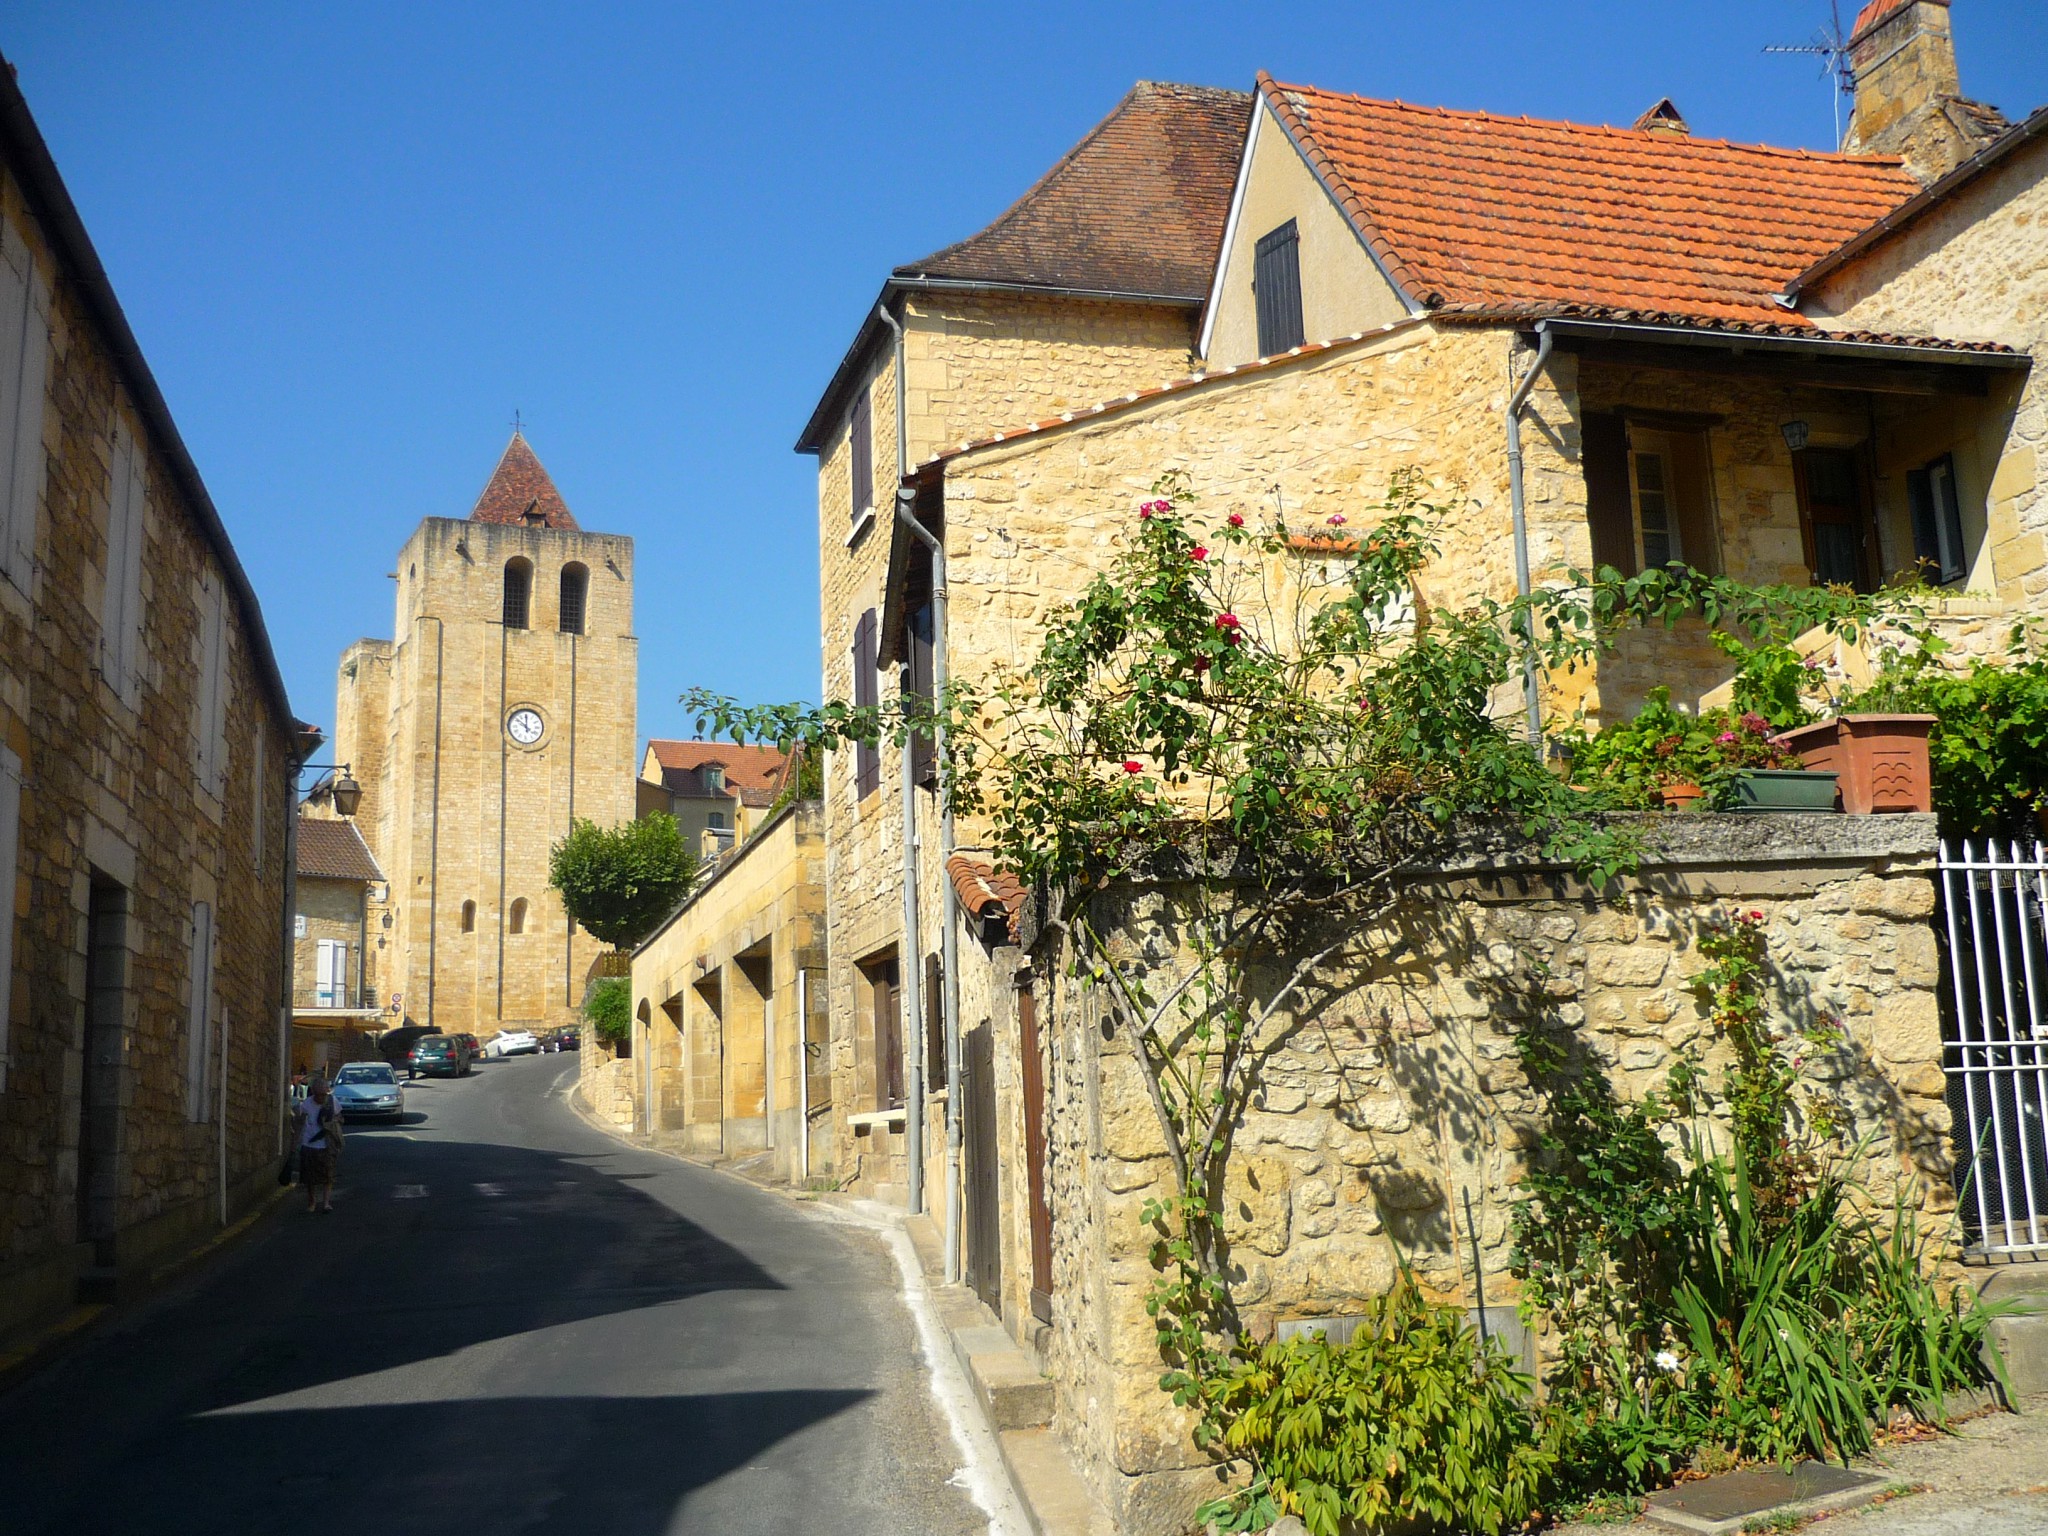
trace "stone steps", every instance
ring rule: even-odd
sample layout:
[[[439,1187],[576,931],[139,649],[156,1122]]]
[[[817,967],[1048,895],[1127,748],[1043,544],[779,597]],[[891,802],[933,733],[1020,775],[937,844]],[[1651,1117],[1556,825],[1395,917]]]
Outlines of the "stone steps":
[[[2048,1261],[2005,1265],[1989,1273],[1978,1292],[1988,1302],[2002,1302],[2012,1305],[2016,1311],[1993,1322],[1990,1332],[2003,1356],[2009,1385],[2017,1397],[2048,1392]]]

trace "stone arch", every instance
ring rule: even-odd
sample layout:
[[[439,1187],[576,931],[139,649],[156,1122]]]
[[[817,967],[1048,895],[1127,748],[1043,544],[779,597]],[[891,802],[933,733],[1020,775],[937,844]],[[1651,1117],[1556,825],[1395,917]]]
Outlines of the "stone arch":
[[[504,628],[525,630],[529,627],[533,570],[532,562],[522,556],[514,556],[506,562],[504,570],[502,615]]]

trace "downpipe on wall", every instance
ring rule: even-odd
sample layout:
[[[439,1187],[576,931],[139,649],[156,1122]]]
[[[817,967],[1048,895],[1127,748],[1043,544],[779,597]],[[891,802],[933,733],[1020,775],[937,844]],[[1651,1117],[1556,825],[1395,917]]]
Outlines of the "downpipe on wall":
[[[1528,599],[1532,590],[1529,545],[1525,505],[1524,468],[1520,416],[1536,381],[1549,360],[1555,340],[1545,321],[1536,322],[1538,344],[1535,359],[1510,396],[1506,422],[1515,567],[1518,597]],[[1525,611],[1521,621],[1525,644],[1523,676],[1527,736],[1531,747],[1541,751],[1542,737],[1540,695],[1530,619]]]

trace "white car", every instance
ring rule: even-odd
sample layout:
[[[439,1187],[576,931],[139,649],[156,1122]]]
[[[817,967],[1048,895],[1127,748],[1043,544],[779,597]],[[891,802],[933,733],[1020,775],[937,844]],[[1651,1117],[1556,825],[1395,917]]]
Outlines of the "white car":
[[[496,1058],[519,1054],[537,1054],[541,1050],[538,1038],[528,1030],[508,1030],[500,1033],[487,1042],[482,1050],[486,1058]]]

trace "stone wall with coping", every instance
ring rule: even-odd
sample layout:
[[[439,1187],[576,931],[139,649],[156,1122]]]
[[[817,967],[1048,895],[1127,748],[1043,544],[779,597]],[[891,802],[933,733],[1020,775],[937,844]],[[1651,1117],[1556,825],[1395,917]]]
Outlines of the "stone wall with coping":
[[[1872,1136],[1871,1196],[1886,1203],[1897,1184],[1930,1217],[1953,1209],[1952,1150],[1937,1001],[1933,817],[1673,815],[1649,820],[1650,853],[1638,876],[1602,896],[1505,852],[1458,860],[1419,881],[1405,909],[1320,970],[1298,1006],[1282,1009],[1259,1044],[1270,1055],[1232,1150],[1223,1206],[1234,1298],[1255,1333],[1294,1317],[1346,1316],[1386,1288],[1403,1253],[1432,1293],[1471,1306],[1475,1298],[1464,1199],[1469,1193],[1491,1304],[1510,1304],[1508,1209],[1542,1126],[1543,1100],[1521,1067],[1517,1030],[1551,1031],[1630,1100],[1660,1085],[1680,1049],[1700,1049],[1715,1079],[1727,1056],[1693,990],[1702,924],[1733,912],[1762,912],[1771,960],[1771,1014],[1789,1026],[1838,1021],[1838,1044],[1799,1046],[1802,1087],[1827,1094],[1843,1113],[1845,1139]],[[1141,1204],[1170,1190],[1163,1145],[1138,1066],[1092,994],[1042,945],[1036,985],[1046,1038],[1055,1285],[1047,1360],[1056,1388],[1055,1424],[1126,1531],[1179,1532],[1192,1505],[1217,1487],[1217,1472],[1188,1440],[1189,1420],[1156,1386],[1161,1366],[1143,1302],[1154,1273]],[[1187,888],[1131,885],[1102,898],[1122,949],[1158,986],[1186,963],[1174,931],[1186,912]]]

